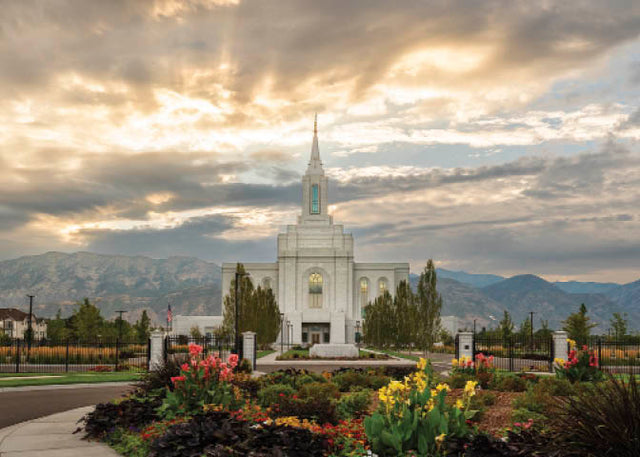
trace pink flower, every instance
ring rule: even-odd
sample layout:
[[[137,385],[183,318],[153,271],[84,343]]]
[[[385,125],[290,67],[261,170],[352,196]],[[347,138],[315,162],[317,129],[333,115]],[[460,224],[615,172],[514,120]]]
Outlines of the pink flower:
[[[582,348],[583,351],[587,351],[588,349],[587,345],[583,345]]]
[[[231,365],[233,367],[237,366],[238,362],[238,358],[239,359],[237,354],[231,354],[228,359],[229,365]]]
[[[185,371],[189,371],[190,367],[188,363],[184,363],[181,367],[182,370]]]
[[[513,424],[515,427],[520,427],[523,425],[519,422],[517,422]]]
[[[194,357],[200,354],[203,350],[202,346],[196,344],[190,343],[189,346],[189,351],[190,355]]]

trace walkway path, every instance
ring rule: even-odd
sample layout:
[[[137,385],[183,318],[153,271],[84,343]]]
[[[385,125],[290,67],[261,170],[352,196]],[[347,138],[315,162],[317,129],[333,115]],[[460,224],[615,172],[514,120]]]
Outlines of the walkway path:
[[[0,428],[70,409],[105,402],[122,395],[132,388],[130,383],[109,383],[105,384],[90,384],[51,386],[41,386],[6,388],[0,389]]]
[[[117,453],[103,443],[84,441],[82,433],[72,434],[78,427],[77,423],[80,418],[93,409],[93,406],[87,406],[22,423],[0,430],[0,457],[88,457],[118,457]]]

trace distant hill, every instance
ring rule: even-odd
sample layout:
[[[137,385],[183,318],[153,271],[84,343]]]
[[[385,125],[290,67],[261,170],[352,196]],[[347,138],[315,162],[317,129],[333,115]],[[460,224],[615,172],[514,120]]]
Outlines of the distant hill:
[[[36,294],[35,313],[40,317],[53,317],[59,308],[65,316],[71,314],[75,302],[87,297],[97,304],[106,318],[113,318],[117,309],[129,310],[125,318],[134,321],[145,308],[157,324],[165,322],[167,303],[171,303],[174,314],[200,314],[219,315],[221,310],[221,271],[218,265],[191,257],[172,257],[168,259],[155,259],[139,256],[101,255],[84,252],[69,254],[50,252],[45,254],[25,257],[0,262],[0,307],[17,307],[25,310],[27,292]],[[442,294],[444,303],[442,314],[459,316],[462,327],[470,328],[475,318],[479,327],[497,324],[505,309],[511,313],[516,324],[520,324],[528,315],[529,311],[535,311],[535,322],[548,318],[551,328],[559,328],[564,319],[584,302],[593,320],[599,324],[598,331],[606,332],[612,312],[627,312],[632,328],[640,329],[640,280],[627,284],[566,282],[553,284],[535,275],[521,275],[506,279],[496,275],[473,274],[438,269],[438,290]],[[411,273],[410,280],[414,290],[419,276]]]
[[[24,307],[26,293],[36,294],[34,314],[43,317],[53,317],[59,308],[63,310],[63,315],[70,315],[75,302],[86,297],[97,303],[105,317],[112,318],[117,308],[131,311],[126,315],[129,320],[134,320],[146,308],[156,323],[164,322],[168,302],[170,300],[174,314],[220,314],[220,293],[221,273],[218,265],[189,257],[174,257],[159,260],[141,256],[104,255],[82,252],[71,254],[50,252],[45,254],[25,257],[0,262],[0,307]]]
[[[479,288],[487,286],[504,280],[505,278],[501,276],[490,274],[473,274],[462,271],[452,271],[444,269],[436,268],[436,271],[438,278],[447,278],[452,279],[461,283],[470,285]]]
[[[567,282],[554,282],[553,284],[565,292],[570,293],[586,293],[605,294],[621,286],[615,283],[582,282],[576,281],[569,281]]]

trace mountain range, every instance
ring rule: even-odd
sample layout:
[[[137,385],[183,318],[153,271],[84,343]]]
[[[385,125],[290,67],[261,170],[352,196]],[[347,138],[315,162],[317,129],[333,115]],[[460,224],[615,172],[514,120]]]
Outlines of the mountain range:
[[[129,310],[125,318],[133,322],[145,308],[157,324],[164,322],[169,302],[174,314],[197,314],[219,315],[221,311],[221,271],[217,264],[190,257],[171,257],[167,259],[153,259],[141,256],[104,255],[85,252],[70,254],[51,252],[45,254],[0,261],[0,307],[14,307],[25,309],[27,292],[36,295],[34,313],[40,317],[53,317],[59,309],[64,316],[70,315],[76,302],[87,296],[100,307],[104,316],[113,318],[117,309]],[[571,313],[577,311],[581,303],[585,303],[594,322],[598,324],[596,331],[606,332],[612,312],[627,313],[630,325],[636,329],[640,328],[640,280],[627,284],[584,282],[549,282],[537,276],[528,274],[508,278],[490,274],[479,274],[438,269],[438,289],[443,297],[442,315],[455,315],[461,319],[461,325],[470,327],[475,318],[478,326],[495,326],[506,309],[517,325],[534,312],[534,325],[538,326],[541,320],[548,320],[551,328],[560,328],[562,321]],[[412,273],[410,280],[414,286],[418,276]]]

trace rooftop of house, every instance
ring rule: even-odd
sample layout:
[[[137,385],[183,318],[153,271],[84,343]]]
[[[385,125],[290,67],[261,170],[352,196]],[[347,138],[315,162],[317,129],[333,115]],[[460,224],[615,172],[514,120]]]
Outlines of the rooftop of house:
[[[28,320],[28,313],[22,311],[14,308],[0,308],[0,321],[4,320],[25,321]],[[43,320],[37,318],[34,313],[33,318],[33,322],[40,322]]]

